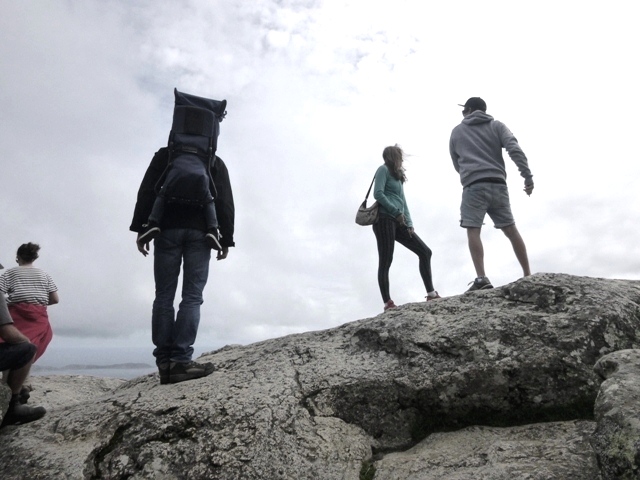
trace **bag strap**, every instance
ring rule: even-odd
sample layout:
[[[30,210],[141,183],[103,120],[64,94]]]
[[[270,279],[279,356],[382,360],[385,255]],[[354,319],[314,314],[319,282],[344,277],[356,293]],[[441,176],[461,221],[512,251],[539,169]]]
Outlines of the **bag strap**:
[[[367,200],[370,193],[370,192],[375,180],[375,174],[370,185],[370,186],[365,197],[365,204]]]

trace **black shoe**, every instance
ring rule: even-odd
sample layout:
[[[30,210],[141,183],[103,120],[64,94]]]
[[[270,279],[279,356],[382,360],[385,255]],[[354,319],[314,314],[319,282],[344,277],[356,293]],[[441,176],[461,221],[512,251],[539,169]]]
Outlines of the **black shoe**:
[[[16,402],[9,405],[8,410],[3,419],[1,426],[3,427],[7,425],[18,425],[32,422],[41,418],[46,414],[45,408],[40,406],[34,407]]]
[[[490,282],[488,278],[485,275],[484,277],[480,277],[476,278],[472,283],[471,281],[471,287],[466,291],[468,292],[478,290],[490,289],[494,287],[493,286]]]
[[[144,225],[145,229],[140,235],[137,239],[138,243],[142,243],[144,244],[148,243],[155,238],[160,235],[161,231],[159,227],[152,225]]]
[[[222,248],[219,242],[219,235],[216,229],[208,232],[205,238],[208,246],[212,249],[220,251],[222,250]]]
[[[160,379],[160,384],[162,385],[169,384],[170,374],[170,364],[168,363],[164,363],[162,364],[158,364],[159,375]]]
[[[209,375],[214,372],[214,365],[211,363],[199,363],[191,361],[185,363],[171,362],[169,373],[169,383],[172,384],[199,378]]]

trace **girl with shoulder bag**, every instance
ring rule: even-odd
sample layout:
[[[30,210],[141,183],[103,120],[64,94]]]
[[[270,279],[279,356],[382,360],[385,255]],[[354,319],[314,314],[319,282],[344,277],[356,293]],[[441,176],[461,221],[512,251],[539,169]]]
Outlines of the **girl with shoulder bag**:
[[[384,311],[397,307],[390,296],[389,277],[389,271],[393,259],[394,247],[396,241],[414,253],[419,257],[419,271],[427,292],[427,302],[441,297],[434,290],[430,260],[433,253],[415,232],[405,197],[403,187],[406,180],[405,170],[403,167],[404,151],[397,145],[385,147],[383,154],[384,164],[379,167],[375,175],[374,190],[374,197],[378,204],[378,220],[373,225],[373,230],[376,237],[379,258],[378,275],[378,282],[384,305]]]

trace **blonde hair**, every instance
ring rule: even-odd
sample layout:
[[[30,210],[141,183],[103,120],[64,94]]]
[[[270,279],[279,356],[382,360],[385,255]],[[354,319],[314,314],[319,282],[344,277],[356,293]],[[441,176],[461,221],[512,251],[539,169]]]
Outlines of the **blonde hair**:
[[[384,162],[392,176],[403,183],[406,181],[405,169],[403,168],[404,152],[398,144],[393,145],[395,146],[389,146],[384,149],[382,154]]]

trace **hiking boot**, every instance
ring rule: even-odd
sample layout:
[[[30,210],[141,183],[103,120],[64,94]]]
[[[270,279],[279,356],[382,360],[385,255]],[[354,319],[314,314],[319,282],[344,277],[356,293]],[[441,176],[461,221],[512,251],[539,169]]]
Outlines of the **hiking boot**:
[[[27,403],[29,398],[30,398],[30,389],[27,388],[23,386],[21,389],[20,393],[18,395],[18,402],[21,404],[25,404]]]
[[[384,311],[386,311],[390,309],[397,308],[397,307],[393,301],[393,300],[389,299],[391,300],[387,301],[384,305]]]
[[[490,289],[494,287],[493,286],[490,282],[488,278],[485,276],[483,277],[478,277],[472,282],[470,282],[471,287],[466,291],[468,292],[478,290]]]
[[[146,244],[161,234],[161,230],[158,226],[150,225],[146,225],[144,231],[140,235],[138,239],[138,243]]]
[[[214,371],[214,365],[211,363],[199,363],[191,361],[185,363],[171,362],[169,373],[169,383],[173,384],[194,379],[201,378],[210,374]]]
[[[12,401],[9,406],[8,410],[4,417],[0,426],[13,425],[18,425],[32,422],[41,418],[46,414],[45,408],[40,406],[34,407],[19,403],[16,398],[16,401]]]
[[[206,241],[208,246],[212,249],[220,251],[222,250],[222,248],[219,242],[219,235],[217,231],[209,231],[206,235],[205,239]]]
[[[160,384],[162,385],[169,384],[170,382],[170,364],[168,363],[157,364],[160,380]]]
[[[435,291],[435,295],[432,296],[428,295],[426,297],[426,301],[431,301],[436,299],[440,299],[441,298],[438,293],[439,292]]]

